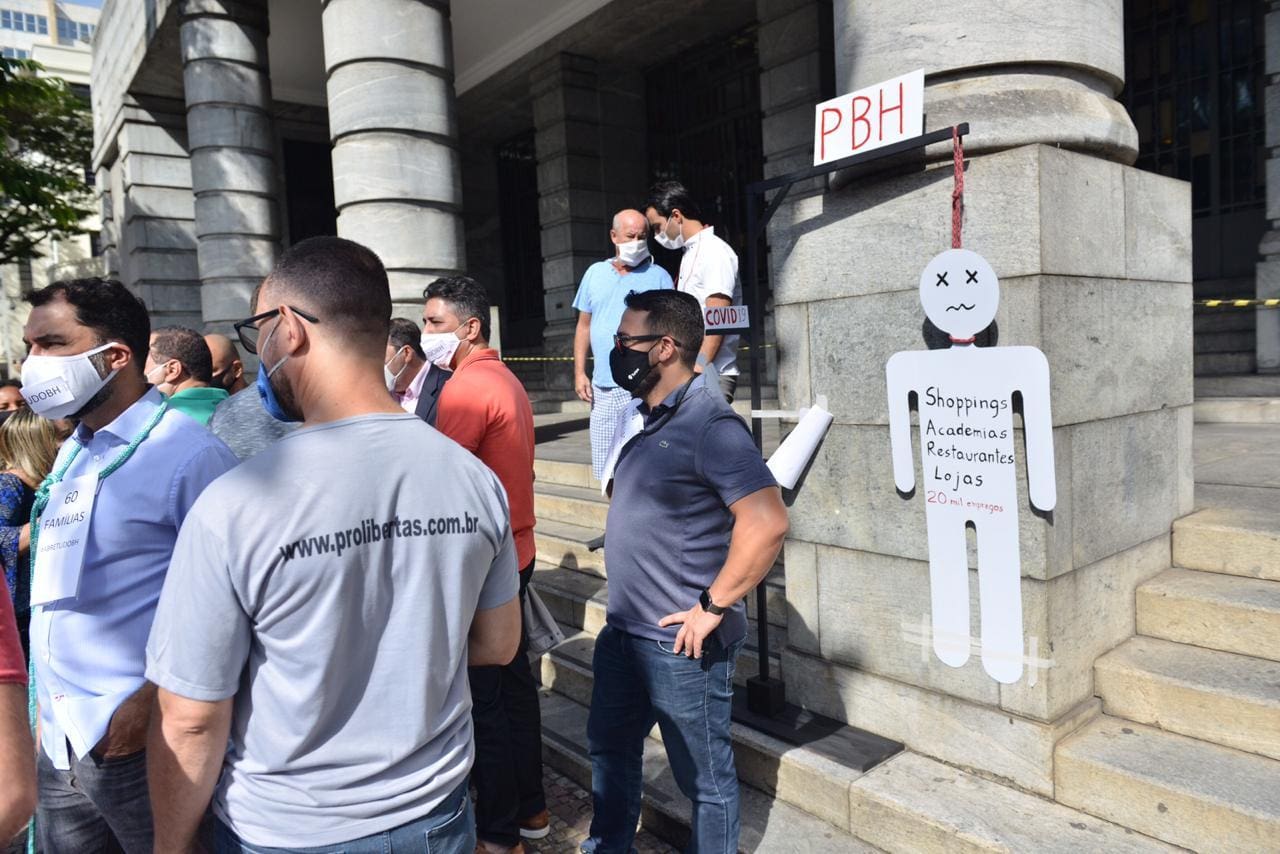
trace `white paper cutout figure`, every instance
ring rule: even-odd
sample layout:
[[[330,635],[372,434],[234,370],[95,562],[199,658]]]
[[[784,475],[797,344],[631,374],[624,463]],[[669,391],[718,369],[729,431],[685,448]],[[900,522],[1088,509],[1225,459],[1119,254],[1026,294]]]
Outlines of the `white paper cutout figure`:
[[[920,299],[929,320],[953,339],[951,349],[898,352],[891,357],[886,367],[893,469],[896,487],[905,494],[916,489],[908,394],[917,393],[930,573],[933,646],[938,657],[953,668],[965,665],[970,653],[970,602],[966,522],[976,527],[982,660],[985,671],[1001,683],[1016,683],[1022,675],[1024,653],[1012,396],[1021,392],[1030,501],[1040,511],[1050,511],[1057,503],[1047,360],[1040,350],[1028,346],[977,348],[972,342],[994,319],[999,300],[998,279],[989,264],[972,250],[951,249],[933,258],[920,278]]]

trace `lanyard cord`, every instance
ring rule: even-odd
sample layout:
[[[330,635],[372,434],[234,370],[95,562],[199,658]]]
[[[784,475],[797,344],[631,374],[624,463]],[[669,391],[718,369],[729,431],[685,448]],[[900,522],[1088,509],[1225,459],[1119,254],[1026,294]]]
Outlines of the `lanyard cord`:
[[[78,456],[83,447],[77,441],[64,464],[44,480],[36,491],[30,519],[30,533],[29,558],[31,574],[30,590],[34,588],[40,517],[47,506],[52,488],[62,482],[68,470]],[[168,408],[168,401],[162,401],[137,435],[118,456],[97,474],[98,485],[125,464],[157,425]],[[28,668],[28,711],[31,730],[34,736],[37,723],[37,697],[34,666],[34,656],[29,655]],[[28,854],[34,854],[35,824],[34,818],[29,827],[27,848]]]

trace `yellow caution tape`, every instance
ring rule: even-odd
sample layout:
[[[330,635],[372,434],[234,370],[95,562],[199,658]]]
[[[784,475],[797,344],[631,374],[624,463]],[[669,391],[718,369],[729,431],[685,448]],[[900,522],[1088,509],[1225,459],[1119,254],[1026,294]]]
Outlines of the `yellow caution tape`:
[[[502,360],[508,362],[573,362],[574,358],[570,356],[501,356]],[[762,344],[762,349],[766,349],[773,348],[775,345],[771,343]],[[752,348],[748,346],[741,346],[738,351],[748,351]]]
[[[1249,307],[1268,308],[1280,308],[1280,299],[1205,299],[1192,301],[1194,305],[1209,307],[1222,307],[1245,308]]]

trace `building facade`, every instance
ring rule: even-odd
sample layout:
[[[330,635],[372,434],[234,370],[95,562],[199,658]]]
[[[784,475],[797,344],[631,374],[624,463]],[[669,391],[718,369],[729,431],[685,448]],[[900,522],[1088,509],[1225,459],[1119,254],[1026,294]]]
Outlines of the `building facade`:
[[[1052,367],[1058,506],[1049,517],[1023,513],[1021,591],[1034,664],[1016,685],[994,683],[977,662],[951,669],[927,655],[928,571],[922,510],[893,491],[883,364],[894,351],[921,348],[917,277],[931,257],[951,245],[951,146],[928,149],[923,166],[798,184],[769,225],[760,273],[767,298],[768,378],[786,410],[826,395],[835,421],[793,503],[786,557],[786,636],[780,659],[790,701],[1018,791],[1079,807],[1056,751],[1064,738],[1101,724],[1093,677],[1095,660],[1133,635],[1135,588],[1170,567],[1170,526],[1192,509],[1193,365],[1205,372],[1280,370],[1280,312],[1193,313],[1194,297],[1270,294],[1280,289],[1280,160],[1280,99],[1280,15],[1263,2],[1036,0],[983,7],[956,0],[859,3],[852,0],[659,0],[638,6],[613,0],[106,0],[94,56],[95,160],[108,268],[143,296],[158,321],[222,330],[250,313],[249,296],[285,244],[334,232],[372,246],[388,267],[396,312],[417,316],[424,286],[440,274],[464,269],[486,285],[501,314],[505,353],[562,356],[571,351],[574,290],[587,266],[611,253],[606,230],[613,210],[639,204],[653,179],[679,176],[705,202],[717,231],[745,250],[744,184],[811,165],[815,103],[923,67],[928,130],[968,121],[964,243],[987,258],[1002,279],[1001,342],[1039,346]],[[571,386],[562,362],[520,362],[529,389],[550,394]]]
[[[0,54],[9,58],[34,60],[42,66],[44,76],[61,78],[87,100],[91,78],[91,46],[100,12],[96,7],[52,0],[6,0],[0,7]],[[98,259],[97,233],[100,225],[95,215],[83,224],[88,234],[56,240],[45,240],[39,248],[40,257],[28,262],[0,266],[0,375],[15,374],[25,350],[22,340],[22,329],[28,313],[23,297],[33,289],[67,276],[98,274],[103,269]]]

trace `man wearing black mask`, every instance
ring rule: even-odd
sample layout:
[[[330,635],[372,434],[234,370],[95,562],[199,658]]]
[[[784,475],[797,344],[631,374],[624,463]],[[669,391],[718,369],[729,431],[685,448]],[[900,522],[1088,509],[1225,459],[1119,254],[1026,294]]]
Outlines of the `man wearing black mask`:
[[[743,597],[762,580],[776,559],[789,525],[780,492],[742,420],[693,367],[704,336],[699,301],[685,292],[656,290],[629,294],[609,362],[616,382],[639,399],[643,428],[623,446],[614,467],[612,500],[606,526],[606,555],[610,586],[606,626],[597,639],[593,661],[594,681],[588,735],[593,771],[593,821],[583,851],[629,851],[641,804],[643,740],[657,721],[676,781],[693,805],[692,850],[736,853],[738,840],[738,787],[730,735],[733,666],[747,633]]]

